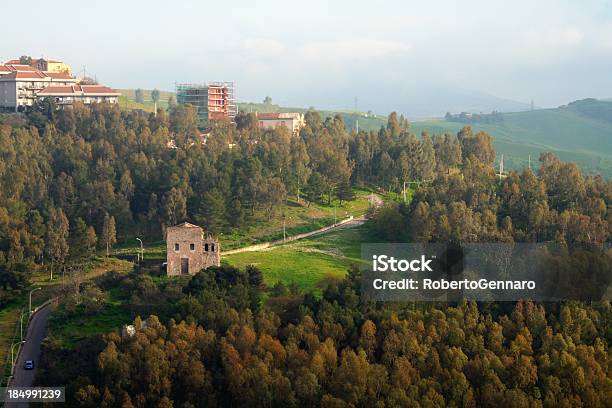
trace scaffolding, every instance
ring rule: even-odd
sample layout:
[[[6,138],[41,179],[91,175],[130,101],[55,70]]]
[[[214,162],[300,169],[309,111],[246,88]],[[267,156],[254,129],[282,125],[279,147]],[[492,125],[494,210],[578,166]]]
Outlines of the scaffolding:
[[[211,82],[207,83],[184,83],[176,84],[177,103],[182,104],[189,104],[197,107],[200,126],[204,127],[208,127],[211,120],[222,120],[227,119],[233,122],[237,113],[237,107],[235,97],[235,82]]]

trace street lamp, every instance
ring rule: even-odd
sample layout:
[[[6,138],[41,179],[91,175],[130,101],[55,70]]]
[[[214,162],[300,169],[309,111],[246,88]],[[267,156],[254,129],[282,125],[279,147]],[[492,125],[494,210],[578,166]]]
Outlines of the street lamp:
[[[42,288],[40,287],[32,289],[29,293],[29,313],[32,314],[32,293],[37,290],[41,290]]]
[[[138,240],[140,243],[141,251],[139,260],[144,260],[144,252],[143,243],[141,239],[137,237],[136,240]]]
[[[20,340],[23,341],[23,316],[27,313],[25,312],[26,311],[22,312],[20,319]]]
[[[13,368],[14,364],[14,348],[16,345],[20,345],[26,342],[22,340],[22,341],[14,343],[11,347],[11,368]]]

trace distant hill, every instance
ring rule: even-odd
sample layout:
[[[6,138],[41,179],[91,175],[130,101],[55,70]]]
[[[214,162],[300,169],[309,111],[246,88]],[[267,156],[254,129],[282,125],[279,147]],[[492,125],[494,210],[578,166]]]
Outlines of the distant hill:
[[[565,161],[576,161],[586,173],[602,174],[607,177],[612,177],[612,102],[593,99],[585,99],[556,108],[503,114],[503,122],[491,124],[471,124],[474,131],[486,131],[495,137],[495,143],[498,154],[504,154],[505,167],[518,168],[527,165],[529,154],[535,167],[540,153],[544,151],[552,151]],[[411,126],[412,132],[421,133],[424,129],[433,134],[449,132],[455,133],[467,124],[442,120],[414,121]]]

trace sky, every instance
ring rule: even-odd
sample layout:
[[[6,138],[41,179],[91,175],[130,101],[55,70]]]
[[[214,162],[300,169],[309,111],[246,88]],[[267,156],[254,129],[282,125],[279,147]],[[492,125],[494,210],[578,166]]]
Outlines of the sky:
[[[410,116],[429,115],[466,108],[483,109],[501,107],[504,111],[527,106],[532,99],[537,107],[555,107],[584,97],[612,98],[612,1],[594,0],[573,1],[553,0],[376,1],[310,0],[301,2],[268,0],[252,1],[129,1],[54,1],[51,8],[48,1],[30,0],[26,2],[6,2],[0,9],[5,16],[20,16],[15,18],[4,18],[0,30],[0,61],[24,55],[61,59],[72,65],[76,73],[84,68],[101,82],[115,88],[156,88],[173,91],[176,82],[236,81],[238,98],[243,101],[261,101],[267,95],[281,105],[326,108],[355,108],[383,113],[396,110]]]

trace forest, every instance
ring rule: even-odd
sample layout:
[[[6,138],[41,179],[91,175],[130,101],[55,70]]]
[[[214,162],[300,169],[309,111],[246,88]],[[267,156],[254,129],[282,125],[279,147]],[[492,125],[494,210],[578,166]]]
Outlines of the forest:
[[[611,310],[609,302],[589,305],[575,302],[537,304],[532,302],[470,303],[446,304],[368,303],[361,300],[359,272],[353,268],[343,282],[330,285],[319,299],[311,295],[280,296],[263,303],[259,294],[262,288],[261,274],[254,266],[242,270],[223,265],[201,272],[181,287],[176,280],[158,288],[147,275],[137,272],[127,276],[108,277],[98,284],[103,291],[115,286],[138,303],[154,302],[157,311],[143,319],[137,316],[133,323],[137,330],[133,337],[120,336],[118,332],[87,337],[69,350],[52,337],[44,343],[38,385],[66,384],[68,406],[97,407],[211,407],[215,406],[428,407],[604,407],[610,402],[609,355]],[[58,320],[70,315],[71,300],[65,299]]]
[[[597,176],[584,176],[575,164],[562,162],[552,154],[542,154],[538,170],[527,169],[499,177],[492,168],[496,156],[492,135],[465,127],[457,135],[412,135],[407,119],[393,113],[380,131],[348,131],[340,117],[322,118],[314,111],[306,113],[306,127],[294,138],[284,128],[261,131],[253,115],[239,114],[235,124],[218,122],[208,135],[198,131],[196,112],[189,106],[176,106],[150,114],[103,104],[63,110],[46,101],[22,116],[0,116],[0,288],[0,305],[28,286],[30,274],[42,265],[58,270],[98,250],[103,252],[125,237],[140,234],[160,239],[165,227],[189,219],[216,233],[249,224],[255,211],[280,212],[288,194],[308,202],[352,199],[352,187],[365,185],[400,194],[408,182],[411,197],[371,211],[367,227],[380,242],[551,242],[602,247],[610,242],[612,219],[612,182]],[[90,336],[70,349],[51,337],[45,342],[38,384],[66,384],[69,406],[143,407],[148,406],[322,406],[327,407],[416,406],[490,406],[541,407],[606,406],[612,398],[609,370],[610,302],[407,304],[376,304],[361,300],[359,271],[351,268],[343,282],[331,282],[320,297],[307,293],[264,293],[265,284],[257,267],[238,269],[225,265],[201,272],[188,281],[155,281],[144,268],[127,275],[110,274],[87,290],[109,294],[144,305],[134,323],[137,335],[124,339],[117,332]],[[109,301],[97,294],[78,309],[80,313],[95,313]],[[66,295],[59,313],[71,314],[80,300]]]

